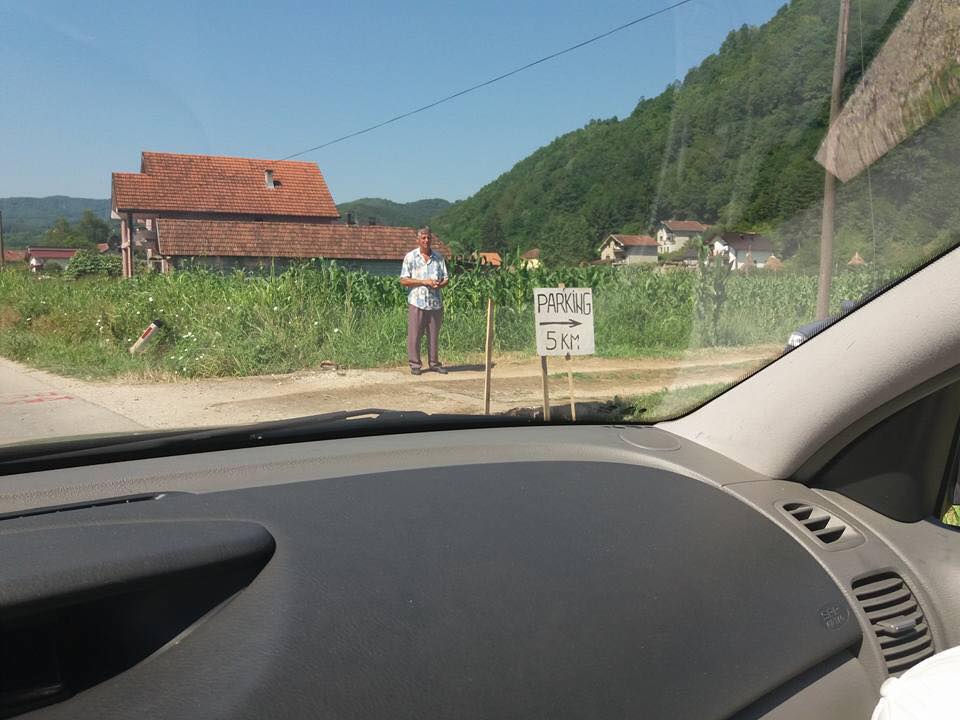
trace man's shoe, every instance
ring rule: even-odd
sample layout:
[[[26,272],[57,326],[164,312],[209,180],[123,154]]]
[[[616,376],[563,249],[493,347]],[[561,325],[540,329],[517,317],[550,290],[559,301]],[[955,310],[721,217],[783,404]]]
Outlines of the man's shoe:
[[[415,376],[419,376],[422,374],[422,370],[419,368],[410,368],[410,373]]]
[[[448,370],[445,367],[439,366],[432,369],[439,374],[445,375],[448,374]]]

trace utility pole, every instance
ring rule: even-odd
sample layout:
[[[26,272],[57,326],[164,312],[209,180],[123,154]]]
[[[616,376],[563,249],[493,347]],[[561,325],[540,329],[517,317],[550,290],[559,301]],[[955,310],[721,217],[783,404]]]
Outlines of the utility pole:
[[[5,268],[5,250],[3,240],[3,229],[2,214],[2,210],[0,210],[0,271],[3,271]]]
[[[817,319],[824,319],[828,316],[831,284],[832,279],[834,220],[835,211],[836,179],[829,170],[825,170],[824,195],[821,234],[820,261],[817,303]],[[835,121],[840,109],[840,97],[845,66],[850,7],[850,0],[841,0],[832,84],[832,90],[828,131]],[[832,152],[834,148],[828,148],[828,152]]]

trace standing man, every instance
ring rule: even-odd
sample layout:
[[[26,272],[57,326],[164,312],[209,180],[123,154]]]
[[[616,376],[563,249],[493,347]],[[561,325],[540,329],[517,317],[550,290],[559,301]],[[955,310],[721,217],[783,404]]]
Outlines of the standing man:
[[[447,370],[440,364],[438,353],[438,343],[443,314],[440,289],[448,284],[449,278],[443,256],[432,250],[432,231],[428,226],[420,229],[417,234],[418,247],[405,255],[400,276],[400,283],[409,289],[408,298],[408,323],[407,346],[411,374],[419,376],[422,371],[420,349],[421,339],[424,333],[428,334],[429,368],[441,374],[447,374]]]

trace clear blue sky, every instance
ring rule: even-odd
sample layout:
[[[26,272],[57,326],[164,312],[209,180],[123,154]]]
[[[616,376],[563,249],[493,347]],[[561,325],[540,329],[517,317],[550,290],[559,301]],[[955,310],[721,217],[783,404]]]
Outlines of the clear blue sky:
[[[276,158],[332,139],[476,83],[662,7],[673,0],[608,0],[600,4],[569,0],[489,0],[469,3],[438,0],[382,0],[234,2],[182,1],[0,0],[0,196],[66,195],[107,198],[111,171],[138,171],[141,149]],[[629,115],[640,97],[652,97],[718,47],[731,28],[767,21],[785,0],[697,0],[689,5],[435,109],[303,158],[318,162],[337,202],[370,195],[405,201],[428,197],[461,198],[471,195],[535,149],[595,118]]]

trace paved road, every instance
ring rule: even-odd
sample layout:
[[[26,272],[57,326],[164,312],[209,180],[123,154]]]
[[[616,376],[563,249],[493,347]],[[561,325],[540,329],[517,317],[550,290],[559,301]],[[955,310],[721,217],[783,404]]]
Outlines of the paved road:
[[[58,383],[59,378],[51,374],[32,370],[0,358],[0,444],[49,438],[137,430],[144,427],[124,416],[76,396],[66,386],[70,383]]]

